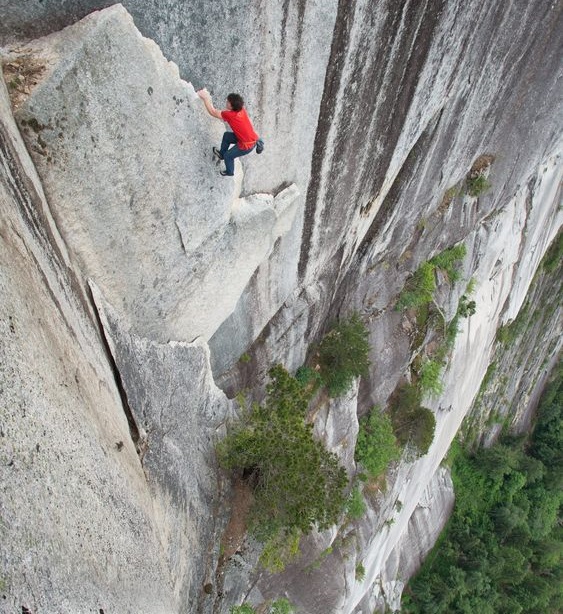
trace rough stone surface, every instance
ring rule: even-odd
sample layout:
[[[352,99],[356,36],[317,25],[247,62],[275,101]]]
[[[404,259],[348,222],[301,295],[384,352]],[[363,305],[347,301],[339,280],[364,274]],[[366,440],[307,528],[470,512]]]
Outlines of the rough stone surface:
[[[403,589],[408,579],[416,573],[444,527],[451,513],[454,503],[454,492],[449,470],[441,467],[434,474],[409,520],[407,528],[393,550],[387,558],[384,569],[368,595],[364,597],[354,612],[358,614],[371,614],[375,611],[385,610],[386,605],[394,611],[400,611],[400,601]]]
[[[7,613],[24,611],[69,614],[96,610],[151,613],[176,611],[178,603],[169,586],[167,566],[160,543],[159,520],[130,434],[114,375],[85,296],[67,263],[45,201],[38,178],[8,111],[9,103],[4,83],[0,78],[0,303],[0,566],[0,611]]]
[[[151,487],[155,507],[162,518],[166,531],[160,538],[166,555],[172,584],[181,612],[190,613],[206,605],[206,611],[211,611],[212,597],[205,594],[202,588],[207,584],[214,584],[221,534],[226,522],[221,500],[228,488],[216,466],[214,443],[225,435],[227,418],[234,417],[229,402],[213,382],[209,362],[209,349],[201,339],[191,344],[179,342],[161,344],[128,332],[96,288],[92,289],[116,364],[123,381],[128,403],[141,436],[139,443],[142,453],[144,469]]]
[[[221,124],[207,115],[191,84],[181,81],[176,66],[166,61],[156,44],[141,37],[124,8],[118,5],[88,17],[75,26],[17,49],[7,60],[15,64],[42,66],[39,83],[25,96],[15,92],[16,115],[42,179],[56,219],[75,260],[86,276],[93,278],[106,297],[137,331],[160,341],[172,339],[190,341],[199,335],[208,339],[231,312],[258,265],[270,255],[277,240],[291,228],[297,189],[293,185],[273,196],[237,198],[241,182],[219,177],[217,168],[211,161],[211,146],[220,140]]]
[[[169,611],[224,611],[247,596],[255,603],[284,594],[310,614],[368,612],[386,600],[396,606],[404,576],[393,577],[396,560],[417,559],[436,534],[450,501],[440,463],[469,409],[493,354],[496,329],[518,314],[542,256],[561,225],[561,64],[563,11],[555,2],[351,1],[286,0],[282,3],[228,2],[223,3],[132,0],[125,4],[143,35],[153,37],[180,69],[166,61],[155,44],[141,36],[121,6],[97,13],[61,33],[14,46],[5,68],[18,122],[48,198],[31,209],[17,198],[15,208],[35,234],[12,233],[11,207],[3,205],[3,284],[11,290],[4,330],[12,335],[8,311],[17,311],[33,331],[28,303],[42,292],[15,288],[18,278],[33,277],[54,289],[45,261],[63,262],[74,281],[60,284],[62,296],[83,305],[83,315],[67,309],[68,331],[85,318],[92,333],[70,334],[76,349],[65,354],[65,336],[53,322],[54,336],[33,338],[43,365],[48,353],[93,371],[110,387],[108,360],[89,301],[88,277],[94,281],[107,335],[136,428],[149,445],[143,460],[150,487],[142,479],[131,441],[123,435],[131,465],[117,454],[96,470],[127,478],[123,506],[103,500],[109,527],[121,526],[120,510],[134,514],[129,531],[138,531],[156,569],[139,576],[139,544],[106,570],[130,575],[129,587],[141,585],[134,611],[152,611],[145,598],[156,584]],[[304,540],[302,560],[275,578],[255,570],[257,548],[236,554],[228,564],[224,597],[201,592],[217,559],[217,537],[225,517],[209,513],[229,488],[218,485],[211,455],[212,434],[231,407],[211,382],[210,365],[217,382],[230,394],[248,388],[260,400],[269,366],[278,361],[294,371],[336,317],[358,310],[370,331],[372,369],[352,399],[318,408],[316,429],[352,469],[352,452],[340,443],[354,439],[354,407],[360,415],[376,403],[383,407],[412,360],[412,320],[392,308],[407,278],[424,261],[462,240],[467,248],[460,282],[451,286],[442,275],[438,302],[450,316],[472,276],[477,312],[463,323],[447,367],[442,397],[426,402],[436,415],[436,435],[428,454],[414,462],[408,454],[386,474],[387,490],[368,492],[366,517]],[[221,135],[221,125],[207,116],[187,81],[210,87],[219,106],[226,92],[240,90],[268,147],[263,155],[244,158],[234,180],[221,180],[209,159],[209,148]],[[74,3],[32,2],[0,4],[1,42],[52,32],[101,6],[84,0]],[[545,324],[545,347],[535,349],[532,371],[514,370],[510,395],[531,391],[559,329],[551,320]],[[17,337],[9,351],[20,367],[7,376],[6,393],[17,402],[31,380],[21,366],[36,347]],[[77,433],[100,405],[126,430],[126,422],[116,391],[98,396],[87,391]],[[472,168],[487,155],[491,189],[477,198],[458,194]],[[415,540],[405,539],[420,513],[420,502],[434,497],[437,503]],[[61,583],[59,597],[43,591],[54,604],[92,593],[88,587]],[[33,450],[33,428],[28,439],[11,416],[13,439]],[[39,259],[33,246],[38,236],[57,256]],[[67,491],[58,482],[53,500],[66,503],[82,482]],[[58,395],[59,372],[54,367],[41,376]],[[21,558],[24,529],[5,550]],[[84,427],[91,439],[113,452],[103,435]],[[34,470],[27,466],[9,487],[15,490]],[[13,167],[33,174],[31,162],[20,157]],[[355,582],[355,564],[365,565],[365,580]],[[19,261],[7,238],[23,244]],[[38,501],[26,523],[42,518]],[[64,536],[45,541],[68,550]],[[53,425],[65,421],[67,411],[53,415]],[[114,598],[111,588],[101,592],[123,612]],[[57,395],[52,407],[67,407]],[[208,513],[209,524],[196,518]]]
[[[356,468],[354,453],[359,428],[357,412],[358,383],[357,380],[341,398],[330,399],[322,404],[313,417],[314,423],[314,436],[325,443],[325,446],[336,454],[342,466],[345,467],[350,477],[354,475]]]

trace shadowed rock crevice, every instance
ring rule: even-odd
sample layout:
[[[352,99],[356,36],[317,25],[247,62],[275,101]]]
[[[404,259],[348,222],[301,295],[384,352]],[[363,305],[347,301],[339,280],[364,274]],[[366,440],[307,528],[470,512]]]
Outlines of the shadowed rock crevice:
[[[316,203],[320,188],[321,176],[321,171],[324,162],[330,128],[333,123],[336,112],[335,103],[340,85],[343,68],[345,50],[348,48],[353,24],[353,15],[357,0],[339,0],[338,9],[332,40],[331,51],[325,78],[321,107],[315,134],[311,165],[311,174],[306,197],[300,256],[298,271],[302,281],[306,271],[311,246],[312,234],[315,222]]]
[[[96,302],[96,294],[99,298],[99,291],[92,283],[90,286],[90,298],[103,345],[105,349],[109,364],[112,370],[117,388],[119,392],[123,408],[129,427],[130,435],[138,455],[142,462],[145,449],[145,443],[138,426],[128,400],[127,395],[121,374],[117,365],[111,349],[111,345],[106,334],[100,313],[101,307]]]

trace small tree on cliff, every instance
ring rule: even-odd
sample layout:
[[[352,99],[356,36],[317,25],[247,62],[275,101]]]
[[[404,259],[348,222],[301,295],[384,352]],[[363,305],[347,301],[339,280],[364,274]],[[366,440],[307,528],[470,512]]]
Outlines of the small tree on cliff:
[[[347,391],[351,385],[355,377],[367,375],[369,364],[369,351],[368,332],[358,314],[354,313],[349,318],[338,323],[326,334],[319,345],[317,353],[320,367],[321,378],[331,397],[339,396]]]
[[[392,396],[390,416],[396,438],[401,445],[414,444],[422,456],[426,454],[433,441],[436,421],[433,413],[421,405],[421,392],[417,387],[407,383],[399,385]]]
[[[399,459],[402,452],[393,430],[393,426],[389,416],[382,414],[378,408],[374,406],[369,415],[361,420],[355,451],[355,458],[357,462],[361,463],[370,477],[375,478],[383,473],[391,461]]]
[[[255,404],[248,413],[244,422],[238,423],[217,447],[218,458],[223,467],[233,470],[242,470],[253,485],[255,501],[251,513],[251,523],[260,537],[266,538],[282,530],[289,531],[297,529],[306,534],[315,527],[324,530],[337,522],[345,504],[344,490],[347,484],[347,477],[336,456],[325,449],[322,443],[312,438],[312,424],[306,423],[305,419],[308,407],[309,395],[299,382],[279,365],[270,370],[271,381],[267,389],[267,398],[263,406]]]

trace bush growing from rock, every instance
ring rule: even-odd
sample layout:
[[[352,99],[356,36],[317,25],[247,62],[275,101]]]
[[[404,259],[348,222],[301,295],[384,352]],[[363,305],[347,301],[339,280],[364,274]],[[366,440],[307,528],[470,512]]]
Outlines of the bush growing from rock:
[[[413,385],[407,383],[398,387],[393,396],[391,403],[391,410],[390,414],[394,432],[400,444],[404,446],[408,443],[413,443],[422,455],[426,454],[434,438],[435,422],[434,414],[429,410],[421,406],[421,395],[419,390]]]
[[[426,358],[422,362],[418,375],[419,379],[418,384],[421,393],[431,395],[429,396],[437,397],[443,392],[443,385],[441,381],[441,376],[444,365],[440,361]]]
[[[345,393],[350,387],[355,377],[367,375],[369,364],[369,351],[368,332],[358,314],[354,313],[347,319],[337,324],[325,335],[318,348],[318,358],[322,380],[330,396],[334,397]]]
[[[295,379],[300,383],[303,388],[313,394],[315,393],[322,384],[322,379],[320,373],[312,368],[307,366],[300,366],[295,373]]]
[[[286,565],[298,556],[301,534],[300,530],[295,528],[288,530],[284,528],[280,528],[276,533],[267,539],[259,559],[260,564],[271,573],[279,573],[285,569]]]
[[[452,283],[458,280],[460,276],[458,267],[466,254],[466,248],[464,244],[459,244],[441,252],[428,261],[422,263],[419,267],[406,282],[404,287],[400,294],[395,307],[399,311],[407,309],[419,309],[433,301],[436,284],[435,271],[437,268],[443,270],[447,275],[450,282]]]
[[[477,197],[487,191],[491,186],[485,175],[481,173],[478,173],[469,177],[466,182],[466,189],[468,194],[473,197]]]
[[[458,268],[459,264],[463,261],[467,251],[465,245],[463,243],[444,250],[435,256],[429,261],[431,265],[446,272],[450,282],[454,282],[460,279],[460,274]]]
[[[298,382],[280,364],[270,370],[271,381],[267,388],[267,398],[262,406],[255,404],[247,414],[245,420],[235,426],[223,441],[218,444],[217,453],[221,465],[227,469],[243,471],[254,488],[254,502],[251,512],[251,524],[258,537],[264,541],[276,534],[282,529],[289,530],[298,529],[306,535],[315,527],[323,531],[337,522],[344,508],[345,501],[344,490],[347,484],[346,474],[335,455],[327,451],[323,444],[313,438],[311,425],[305,422],[308,405],[308,394]]]
[[[355,570],[355,577],[356,581],[361,582],[365,579],[365,569],[364,565],[360,562],[361,563],[357,563]]]
[[[281,598],[274,601],[271,605],[269,611],[268,609],[268,614],[293,614],[295,611],[293,606],[287,598]]]
[[[345,508],[346,514],[349,520],[356,520],[362,517],[366,512],[366,505],[362,493],[358,487],[355,487],[351,492],[347,499]]]
[[[414,308],[419,308],[431,302],[433,298],[433,294],[436,288],[435,273],[434,266],[429,262],[424,262],[407,281],[403,290],[400,295],[395,308],[398,310],[402,310]]]
[[[397,442],[389,416],[383,414],[375,406],[368,416],[361,420],[355,451],[355,458],[365,469],[369,476],[375,478],[382,474],[390,462],[400,457],[401,450]]]

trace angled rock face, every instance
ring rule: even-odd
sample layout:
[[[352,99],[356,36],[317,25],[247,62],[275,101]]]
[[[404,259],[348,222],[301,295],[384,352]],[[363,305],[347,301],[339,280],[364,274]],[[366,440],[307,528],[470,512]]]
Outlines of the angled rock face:
[[[66,614],[99,610],[146,613],[177,611],[178,599],[170,588],[168,566],[160,543],[162,526],[132,441],[116,381],[88,301],[65,257],[64,246],[50,217],[40,183],[10,115],[7,91],[0,79],[0,336],[0,481],[2,488],[0,507],[1,612],[54,611]]]
[[[279,237],[288,232],[296,209],[291,207],[298,193],[295,187],[286,188],[275,200],[272,196],[237,199],[237,181],[220,178],[211,160],[211,145],[220,139],[221,125],[207,116],[191,85],[180,80],[176,66],[166,61],[154,43],[141,37],[127,12],[119,6],[94,14],[71,28],[29,44],[8,59],[15,65],[33,62],[41,79],[26,95],[15,92],[16,115],[38,168],[56,220],[76,262],[86,276],[94,279],[108,299],[137,331],[161,341],[172,339],[191,341],[198,336],[209,338],[234,308],[238,299],[259,264],[267,259]]]
[[[380,611],[390,608],[394,611],[400,611],[402,591],[407,581],[416,573],[447,522],[454,505],[454,492],[449,470],[445,468],[439,468],[433,476],[410,518],[407,529],[402,535],[395,548],[388,556],[376,583],[366,595],[365,590],[358,586],[358,592],[364,596],[354,611],[358,613]]]
[[[543,253],[561,225],[561,127],[560,37],[563,12],[542,2],[394,2],[288,0],[284,3],[226,2],[222,3],[130,0],[127,5],[144,35],[153,35],[188,80],[211,87],[218,107],[227,91],[241,90],[268,148],[263,155],[243,158],[234,180],[220,178],[208,155],[223,131],[153,42],[141,36],[122,5],[98,12],[62,32],[15,47],[4,61],[17,122],[41,178],[46,199],[19,142],[17,163],[3,166],[2,252],[3,328],[7,339],[4,377],[9,405],[35,416],[27,435],[21,432],[22,415],[7,411],[8,451],[23,469],[8,483],[7,517],[14,523],[16,543],[5,551],[10,568],[29,568],[24,547],[41,527],[46,546],[33,549],[42,570],[55,550],[60,563],[45,579],[16,572],[9,577],[12,604],[77,611],[76,600],[104,609],[92,596],[97,591],[118,611],[225,612],[249,592],[257,602],[283,593],[311,614],[370,612],[385,601],[396,606],[404,579],[395,562],[419,559],[451,504],[448,479],[438,467],[476,394],[488,364],[497,327],[517,315]],[[444,374],[441,398],[424,400],[436,415],[436,436],[428,454],[414,462],[406,457],[387,474],[387,492],[370,492],[365,519],[305,540],[303,560],[278,578],[254,571],[257,549],[233,555],[222,600],[212,579],[224,517],[220,508],[225,487],[214,464],[213,443],[233,411],[230,402],[215,387],[209,370],[229,393],[252,387],[259,399],[269,366],[278,361],[294,371],[334,318],[356,309],[370,330],[372,369],[347,400],[324,404],[316,414],[315,430],[352,471],[357,417],[375,404],[384,406],[413,359],[413,319],[394,310],[396,298],[414,269],[440,251],[462,241],[468,249],[457,285],[440,278],[439,308],[450,318],[473,276],[476,313],[464,321]],[[22,33],[69,23],[93,8],[88,0],[62,8],[46,2],[18,4],[0,29],[18,24]],[[27,519],[18,518],[25,503],[17,489],[26,476],[51,488],[49,475],[56,475],[54,498],[69,508],[69,535],[42,522],[44,509],[34,500]],[[67,554],[77,539],[89,553],[97,540],[85,539],[77,502],[99,501],[94,521],[105,560]],[[64,456],[64,472],[56,467],[58,457],[36,465],[39,432],[47,432]],[[467,194],[466,177],[485,158],[491,190],[478,196]],[[131,431],[143,450],[143,476],[129,437],[118,388],[112,380],[112,360],[130,410]],[[33,207],[20,198],[7,205],[22,177],[38,192]],[[136,590],[127,606],[115,594],[116,577]],[[7,141],[17,142],[17,132],[4,100],[2,110]],[[75,589],[75,575],[66,585],[62,571],[71,568],[94,580]],[[96,460],[95,480],[108,488],[87,485],[87,465]],[[75,452],[69,420],[78,424],[80,455]],[[31,338],[17,337],[16,312]],[[26,603],[30,585],[45,598]],[[420,512],[420,502],[431,500],[436,513]],[[122,494],[114,495],[122,473],[128,477]],[[365,567],[365,580],[355,581],[355,565]],[[112,543],[124,536],[127,543],[116,555]],[[53,261],[69,275],[59,284]],[[72,475],[72,490],[64,492],[65,476]],[[150,564],[142,569],[141,554],[150,553]],[[98,519],[109,516],[107,535]],[[74,379],[67,364],[78,365]],[[43,26],[32,20],[49,15]],[[419,538],[408,538],[416,524]]]
[[[213,383],[209,362],[209,349],[202,340],[189,344],[178,342],[163,344],[139,337],[124,329],[120,320],[94,286],[93,293],[116,365],[122,378],[127,399],[140,435],[139,447],[142,451],[143,466],[151,487],[156,512],[165,528],[161,536],[161,543],[167,558],[170,579],[181,612],[194,612],[205,602],[204,584],[214,585],[214,572],[219,554],[218,546],[226,520],[221,500],[228,489],[217,470],[213,445],[225,435],[226,420],[235,417],[225,396]],[[211,596],[207,596],[207,607],[211,608]]]

